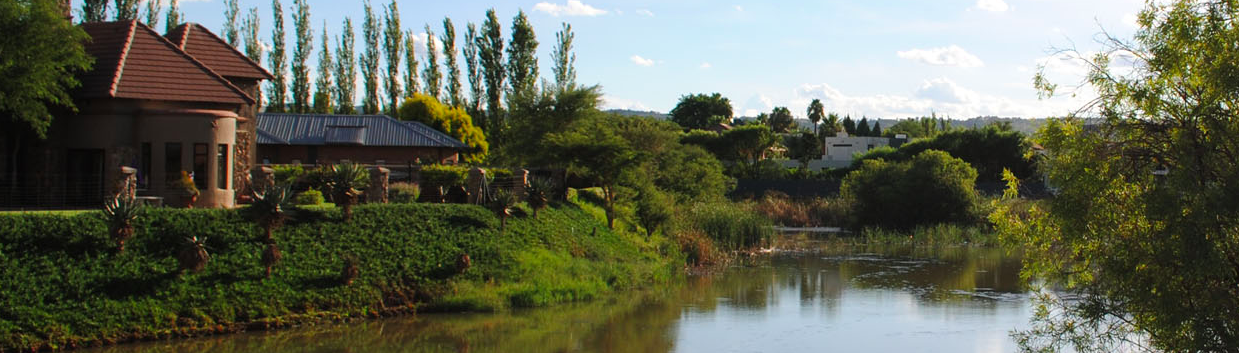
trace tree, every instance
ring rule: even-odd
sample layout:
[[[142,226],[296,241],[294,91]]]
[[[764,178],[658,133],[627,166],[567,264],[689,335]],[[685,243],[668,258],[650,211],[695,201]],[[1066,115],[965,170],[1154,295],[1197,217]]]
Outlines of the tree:
[[[824,107],[820,99],[814,99],[810,104],[806,112],[809,119],[814,125],[814,134],[816,135],[818,132],[818,124],[825,118]]]
[[[150,27],[154,29],[157,25],[162,11],[162,1],[150,1],[146,1],[145,16],[145,24]]]
[[[675,200],[669,195],[660,191],[651,185],[647,185],[639,189],[636,207],[636,213],[637,219],[640,224],[646,231],[647,237],[651,237],[655,232],[671,219],[674,213]]]
[[[506,74],[503,62],[504,47],[500,24],[493,8],[486,11],[486,19],[483,23],[481,32],[475,41],[477,46],[479,59],[487,98],[487,123],[484,129],[488,134],[495,135],[500,133],[503,125],[502,116],[502,107],[501,102]]]
[[[560,31],[556,33],[557,45],[552,53],[552,59],[554,62],[553,72],[555,77],[555,83],[557,88],[561,89],[575,84],[576,76],[575,64],[576,56],[572,51],[573,42],[575,35],[572,31],[571,25],[564,22]]]
[[[783,144],[786,148],[790,158],[799,161],[801,169],[805,169],[810,161],[821,157],[822,153],[822,140],[817,137],[817,135],[809,133],[787,135],[783,140]]]
[[[724,97],[718,92],[711,95],[701,94],[693,94],[682,96],[677,104],[670,112],[671,120],[687,129],[704,129],[728,121],[732,118],[732,107],[728,98]]]
[[[880,122],[875,119],[871,133],[872,136],[879,137],[883,136],[883,132],[881,127]]]
[[[293,76],[291,84],[292,96],[291,110],[295,113],[308,113],[311,109],[310,82],[308,60],[313,50],[313,37],[307,0],[294,0],[295,11],[293,16],[295,31],[295,41],[291,67]]]
[[[758,161],[765,157],[766,152],[777,143],[777,137],[770,127],[764,124],[758,124],[756,125],[744,125],[725,132],[722,136],[722,144],[729,147],[731,153],[737,160],[750,167],[755,167]]]
[[[842,121],[842,126],[844,131],[851,135],[856,135],[856,125],[854,121],[850,117],[850,115],[846,115]]]
[[[405,60],[404,85],[405,93],[404,98],[410,98],[415,94],[420,92],[420,86],[418,72],[419,63],[416,54],[416,50],[417,44],[416,35],[413,30],[408,30],[405,35],[406,39],[405,50]]]
[[[53,118],[50,107],[59,107],[71,110],[77,110],[69,92],[80,84],[73,74],[78,70],[89,70],[94,60],[86,54],[82,44],[90,38],[85,32],[65,19],[55,2],[38,0],[17,0],[0,3],[0,32],[4,33],[4,40],[0,40],[0,77],[4,78],[6,84],[0,85],[0,116],[7,116],[4,131],[16,134],[22,131],[32,132],[39,138],[45,138]],[[17,138],[12,138],[13,143],[21,146]]]
[[[614,228],[614,221],[616,217],[615,207],[622,180],[630,177],[629,173],[637,170],[646,157],[616,132],[615,119],[587,119],[578,123],[570,130],[546,136],[546,143],[549,151],[557,154],[556,160],[571,173],[591,181],[603,191],[604,208],[609,227]]]
[[[438,62],[437,51],[435,43],[435,35],[430,26],[425,24],[425,30],[427,39],[426,44],[427,51],[422,75],[426,90],[426,94],[438,100],[441,96],[441,80],[442,76]]]
[[[368,0],[363,3],[364,13],[362,33],[365,48],[361,55],[360,62],[364,90],[362,110],[364,114],[375,114],[379,113],[382,105],[379,90],[379,51],[380,33],[378,21]]]
[[[83,17],[84,22],[100,22],[106,20],[106,16],[108,4],[108,0],[84,0],[81,9],[84,19]]]
[[[532,96],[509,97],[509,118],[512,122],[511,126],[502,133],[505,149],[497,151],[497,159],[512,165],[549,165],[555,163],[554,155],[545,153],[543,146],[544,138],[547,134],[563,131],[577,122],[598,114],[597,107],[601,105],[602,94],[598,86],[572,87],[562,90],[544,91]],[[492,133],[488,135],[494,139],[496,134]]]
[[[537,80],[539,76],[536,52],[538,44],[534,31],[523,10],[514,17],[512,27],[512,34],[507,51],[508,57],[508,75],[512,94],[520,96],[532,94],[536,89]]]
[[[169,33],[175,28],[182,24],[183,15],[180,11],[178,6],[179,0],[171,0],[169,3],[169,7],[166,13],[165,28],[165,33]]]
[[[893,230],[906,231],[917,227],[944,223],[973,224],[980,220],[974,183],[976,172],[965,162],[941,151],[929,150],[916,155],[909,161],[889,162],[881,159],[865,160],[861,168],[848,174],[842,182],[841,197],[850,205],[854,221],[853,228],[877,227]]]
[[[776,133],[785,133],[789,131],[794,124],[794,118],[787,107],[775,107],[769,117],[768,123],[771,127],[772,131]]]
[[[871,131],[870,126],[868,122],[867,117],[863,117],[857,124],[856,129],[856,136],[871,136]]]
[[[1239,88],[1236,68],[1239,5],[1231,1],[1178,1],[1150,4],[1138,17],[1139,28],[1131,41],[1104,36],[1101,52],[1082,61],[1091,68],[1088,81],[1100,96],[1074,116],[1047,122],[1033,138],[1048,151],[1042,159],[1046,180],[1056,192],[1054,197],[1030,206],[1011,202],[990,218],[1008,241],[1026,245],[1025,274],[1044,280],[1073,301],[1043,295],[1038,303],[1047,307],[1034,317],[1032,329],[1018,334],[1016,342],[1028,350],[1070,347],[1077,351],[1117,351],[1121,345],[1171,352],[1226,352],[1239,347],[1239,208],[1239,157],[1239,113],[1235,112],[1234,94]],[[1040,75],[1034,80],[1043,96],[1053,95],[1056,87]],[[1135,70],[1111,66],[1120,59]]]
[[[269,71],[274,77],[269,86],[269,103],[266,110],[268,112],[284,112],[286,108],[287,96],[285,37],[283,10],[279,0],[272,0],[272,6],[274,25],[272,35],[272,49],[268,56],[269,66]]]
[[[355,43],[353,26],[350,18],[344,17],[341,35],[337,39],[335,75],[335,88],[333,92],[336,100],[335,109],[336,114],[354,114],[356,78],[356,70],[354,48]]]
[[[140,11],[141,2],[138,0],[114,0],[114,7],[116,8],[115,19],[117,21],[125,21],[137,19]]]
[[[444,31],[440,37],[440,41],[443,43],[442,53],[444,57],[446,72],[446,95],[444,99],[451,105],[457,107],[462,107],[466,104],[461,90],[460,79],[460,70],[457,60],[458,52],[456,48],[455,40],[456,36],[454,26],[449,18],[445,17],[443,23]]]
[[[446,134],[464,143],[470,147],[470,151],[464,155],[464,160],[471,162],[479,162],[484,160],[489,150],[489,144],[481,129],[473,125],[472,119],[462,108],[443,105],[431,96],[420,94],[414,94],[412,98],[407,99],[402,103],[397,116],[400,120],[417,121]]]
[[[478,35],[476,27],[473,23],[468,23],[466,27],[466,32],[463,40],[465,44],[463,51],[466,65],[466,74],[469,84],[471,96],[467,109],[475,119],[475,125],[484,127],[485,118],[481,116],[485,92],[483,86],[482,74],[479,59]]]
[[[833,112],[828,114],[825,120],[822,124],[822,129],[821,134],[829,136],[835,136],[836,132],[841,131],[841,123],[838,114]]]
[[[394,0],[386,7],[385,16],[385,26],[383,39],[384,43],[384,52],[386,56],[386,74],[384,75],[387,98],[390,105],[387,110],[391,114],[395,114],[399,107],[402,96],[400,68],[405,52],[403,34],[400,23],[400,17],[396,2]]]
[[[240,40],[238,24],[239,9],[238,0],[224,0],[225,7],[224,20],[223,37],[227,43],[235,48],[240,48],[241,45]]]
[[[326,22],[325,20],[322,32],[322,44],[319,57],[316,85],[316,91],[313,102],[313,113],[328,114],[333,112],[333,91],[335,87],[332,77],[333,71],[335,67],[331,53],[328,31]]]
[[[251,60],[261,65],[264,50],[260,38],[260,19],[258,16],[258,12],[256,7],[249,9],[246,17],[242,21],[242,25],[245,29],[244,33],[245,47],[245,54]]]

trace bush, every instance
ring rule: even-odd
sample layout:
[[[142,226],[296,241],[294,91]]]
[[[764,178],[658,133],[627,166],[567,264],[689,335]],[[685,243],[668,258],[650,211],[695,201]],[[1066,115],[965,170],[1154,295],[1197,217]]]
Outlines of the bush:
[[[413,203],[417,201],[420,195],[420,188],[417,184],[401,182],[389,184],[388,195],[388,200],[392,203]]]
[[[463,166],[433,165],[422,167],[420,174],[421,181],[420,185],[423,185],[428,188],[440,188],[438,187],[448,188],[456,186],[464,186],[467,180],[468,174],[468,168]]]
[[[773,234],[772,222],[763,216],[744,208],[740,205],[728,202],[704,202],[693,205],[685,220],[680,233],[687,234],[695,231],[705,234],[721,247],[730,250],[742,250],[755,248],[766,244]]]
[[[841,195],[851,208],[854,221],[852,227],[856,229],[867,227],[880,227],[895,230],[910,230],[919,226],[947,223],[972,224],[982,219],[977,213],[978,199],[974,186],[977,171],[965,162],[942,151],[931,150],[920,153],[907,162],[888,162],[884,160],[866,160],[861,168],[851,173],[843,180]]]
[[[279,165],[272,167],[274,173],[273,177],[276,184],[292,185],[302,181],[302,179],[306,174],[306,170],[300,165]]]
[[[294,198],[294,203],[299,206],[308,205],[320,205],[324,203],[325,199],[321,191],[312,189],[298,193]]]

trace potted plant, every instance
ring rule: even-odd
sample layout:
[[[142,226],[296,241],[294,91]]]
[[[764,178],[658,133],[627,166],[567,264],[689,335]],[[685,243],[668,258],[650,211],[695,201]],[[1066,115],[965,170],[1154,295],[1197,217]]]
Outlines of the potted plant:
[[[184,204],[184,208],[192,208],[194,203],[196,202],[200,194],[199,190],[194,183],[193,177],[189,172],[181,171],[181,177],[172,185],[176,189],[181,190]]]

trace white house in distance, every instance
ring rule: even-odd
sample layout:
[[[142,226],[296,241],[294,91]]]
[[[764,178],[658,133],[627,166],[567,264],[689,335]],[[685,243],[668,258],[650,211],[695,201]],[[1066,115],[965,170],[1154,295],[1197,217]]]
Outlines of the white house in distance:
[[[889,146],[897,147],[908,140],[907,134],[897,134],[894,138],[880,137],[848,136],[847,132],[839,131],[836,135],[823,138],[823,153],[821,159],[810,161],[807,167],[811,170],[818,170],[830,168],[842,168],[850,166],[855,155],[864,153],[872,149]],[[790,168],[799,167],[799,163],[793,160],[783,162],[784,166]]]

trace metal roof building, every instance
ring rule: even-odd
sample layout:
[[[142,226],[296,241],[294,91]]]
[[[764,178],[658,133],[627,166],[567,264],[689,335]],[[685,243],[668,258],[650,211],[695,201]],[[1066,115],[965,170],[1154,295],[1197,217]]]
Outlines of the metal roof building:
[[[431,147],[465,149],[469,147],[464,143],[419,122],[401,121],[385,115],[347,115],[262,113],[258,115],[258,144],[299,145],[337,145]]]

